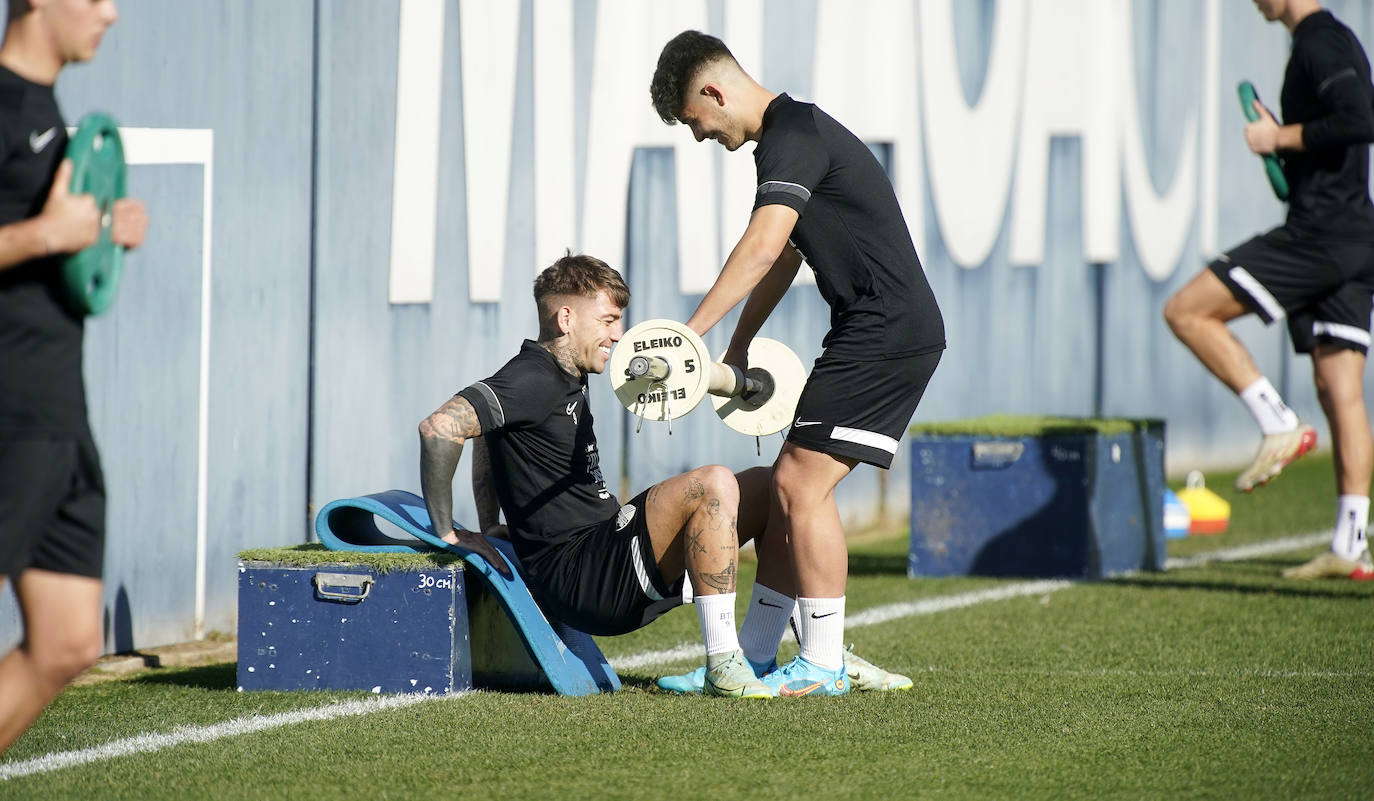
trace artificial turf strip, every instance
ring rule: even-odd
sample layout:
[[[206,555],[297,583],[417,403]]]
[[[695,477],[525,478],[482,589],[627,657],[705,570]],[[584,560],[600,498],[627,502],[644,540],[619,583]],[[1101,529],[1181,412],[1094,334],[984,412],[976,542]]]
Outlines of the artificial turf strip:
[[[391,798],[442,796],[640,798],[670,787],[674,798],[789,798],[801,793],[816,798],[1353,798],[1374,779],[1366,750],[1374,731],[1368,712],[1374,679],[1368,656],[1374,622],[1364,611],[1374,594],[1371,585],[1342,585],[1319,591],[1274,580],[1267,565],[1226,565],[1254,582],[1270,576],[1266,592],[1238,591],[1212,567],[1177,571],[1178,583],[1105,582],[918,619],[895,621],[864,630],[870,657],[914,676],[913,692],[828,699],[753,702],[665,695],[645,688],[653,672],[628,673],[628,691],[586,699],[488,692],[344,721],[308,724],[10,781],[4,789],[28,797],[177,798],[287,798],[313,792]],[[181,711],[149,696],[145,702],[171,720],[190,718],[195,698]],[[95,725],[86,735],[99,742],[106,735]]]
[[[483,693],[360,717],[306,724],[0,782],[0,798],[287,798],[340,796],[378,798],[799,798],[1197,798],[1314,799],[1367,798],[1374,781],[1374,743],[1373,582],[1284,582],[1276,572],[1307,554],[1282,555],[1084,584],[1054,593],[864,627],[851,633],[864,657],[914,677],[914,691],[833,699],[748,701],[670,696],[651,688],[660,666],[624,671],[625,692],[580,699],[530,694]],[[235,693],[231,666],[159,672],[70,690],[2,760],[14,761],[136,734],[364,697],[362,693]],[[1251,525],[1275,526],[1268,537],[1317,531],[1331,522],[1330,461],[1321,456],[1295,464],[1273,485],[1233,501],[1233,534],[1169,542],[1171,556],[1254,541]],[[975,578],[907,580],[904,539],[853,547],[850,613],[877,605],[1015,582]],[[600,640],[611,657],[698,640],[694,610],[684,608],[631,637]]]
[[[1086,418],[1031,415],[993,414],[980,417],[949,421],[918,422],[910,426],[909,433],[916,435],[997,437],[1017,438],[1047,436],[1090,435],[1111,436],[1162,425],[1162,420],[1147,418]]]

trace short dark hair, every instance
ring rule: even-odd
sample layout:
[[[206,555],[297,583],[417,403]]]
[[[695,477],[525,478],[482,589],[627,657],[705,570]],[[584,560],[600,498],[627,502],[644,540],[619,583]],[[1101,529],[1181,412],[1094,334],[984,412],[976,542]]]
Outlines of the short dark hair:
[[[695,30],[688,30],[677,35],[666,44],[661,52],[651,83],[650,92],[653,105],[660,118],[667,124],[675,124],[683,108],[690,82],[703,67],[724,58],[734,61],[734,57],[721,39]]]
[[[553,311],[555,298],[566,296],[577,296],[594,299],[600,291],[606,291],[613,302],[622,309],[628,306],[630,299],[630,292],[621,274],[599,259],[585,254],[573,255],[570,251],[541,272],[534,282],[533,292],[540,319],[546,319]]]
[[[32,9],[30,0],[8,0],[7,20],[12,21],[28,14]]]

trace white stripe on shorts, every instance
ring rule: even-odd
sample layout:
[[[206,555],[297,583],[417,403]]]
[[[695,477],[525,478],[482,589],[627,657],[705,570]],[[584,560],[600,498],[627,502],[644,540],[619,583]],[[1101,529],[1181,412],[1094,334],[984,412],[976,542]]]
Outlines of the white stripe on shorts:
[[[653,585],[643,560],[639,544],[639,538],[636,534],[630,542],[631,561],[638,580],[642,589],[647,597],[654,601],[662,600],[662,596],[657,591]]]
[[[1275,297],[1246,270],[1242,266],[1231,267],[1227,275],[1249,294],[1264,310],[1267,315],[1274,321],[1282,320],[1286,317],[1286,313]]]
[[[1330,322],[1316,321],[1313,325],[1313,334],[1317,336],[1326,336],[1341,339],[1362,345],[1367,348],[1371,345],[1371,336],[1369,332],[1354,326]]]
[[[885,451],[894,455],[898,452],[898,441],[885,435],[875,432],[837,426],[833,428],[830,435],[832,439],[851,442],[876,449]]]

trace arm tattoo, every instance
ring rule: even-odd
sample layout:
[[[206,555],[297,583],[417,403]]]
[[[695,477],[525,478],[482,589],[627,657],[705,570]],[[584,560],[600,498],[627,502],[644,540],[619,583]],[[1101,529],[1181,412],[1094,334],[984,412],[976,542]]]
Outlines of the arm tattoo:
[[[472,484],[478,519],[478,530],[484,532],[499,523],[500,508],[493,484],[488,451],[485,437],[478,437],[473,441]]]
[[[687,487],[684,490],[684,504],[705,496],[705,488],[701,481],[694,477],[689,480]]]
[[[732,559],[723,571],[714,574],[704,573],[700,574],[701,579],[707,584],[724,593],[736,591],[736,561]]]
[[[419,430],[421,441],[421,486],[430,518],[436,534],[442,536],[452,528],[452,479],[462,452],[463,444],[468,437],[481,435],[481,427],[474,409],[466,399],[455,396],[420,424]]]

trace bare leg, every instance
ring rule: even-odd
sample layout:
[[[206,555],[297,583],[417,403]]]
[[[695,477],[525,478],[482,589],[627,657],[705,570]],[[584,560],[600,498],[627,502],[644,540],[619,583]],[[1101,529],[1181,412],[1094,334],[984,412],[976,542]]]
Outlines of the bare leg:
[[[795,571],[788,542],[785,520],[778,506],[776,494],[773,490],[772,469],[763,467],[756,467],[736,474],[740,495],[739,530],[741,544],[754,540],[758,562],[756,582],[784,595],[795,597]]]
[[[1262,376],[1249,353],[1230,331],[1226,323],[1248,312],[1224,284],[1211,270],[1204,269],[1169,299],[1164,310],[1164,317],[1177,338],[1193,352],[1207,369],[1238,394]]]
[[[100,579],[29,569],[17,576],[15,588],[25,627],[25,640],[0,661],[0,752],[6,750],[32,723],[65,686],[98,658],[102,647],[100,612],[102,585]]]
[[[646,512],[654,558],[665,581],[674,582],[685,570],[696,595],[731,593],[736,591],[738,550],[737,530],[738,486],[732,473],[724,466],[707,466],[666,480],[652,488],[647,497]]]
[[[844,595],[847,577],[847,548],[833,492],[837,484],[855,467],[856,460],[838,457],[786,443],[778,458],[774,473],[774,485],[780,520],[785,525],[796,570],[798,595],[803,597],[836,598]]]
[[[1374,467],[1374,445],[1363,396],[1363,374],[1366,357],[1358,351],[1322,344],[1313,353],[1314,376],[1319,400],[1331,429],[1337,488],[1339,494],[1367,496]]]

